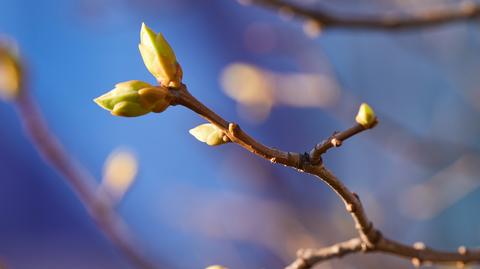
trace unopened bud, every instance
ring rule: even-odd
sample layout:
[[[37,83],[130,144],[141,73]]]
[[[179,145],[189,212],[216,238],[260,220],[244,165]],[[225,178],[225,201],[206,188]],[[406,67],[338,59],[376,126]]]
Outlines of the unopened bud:
[[[114,89],[107,93],[99,97],[94,100],[98,105],[107,110],[111,111],[112,114],[116,116],[133,117],[140,116],[152,112],[158,113],[164,111],[170,104],[170,99],[166,88],[159,87],[155,87],[145,82],[136,80],[132,80],[116,84]]]
[[[357,114],[355,119],[357,123],[361,125],[366,128],[370,128],[375,123],[376,119],[375,113],[371,107],[367,104],[366,103],[362,103]]]
[[[230,142],[229,140],[224,139],[224,132],[220,129],[214,125],[210,123],[206,123],[198,126],[190,130],[189,129],[189,133],[195,137],[198,140],[207,144],[211,146],[215,146],[223,144]]]
[[[160,82],[162,86],[169,87],[179,87],[182,79],[182,70],[176,59],[176,57],[171,47],[161,33],[156,34],[155,32],[143,23],[141,30],[141,40],[139,45],[139,49],[145,65],[151,74]]]

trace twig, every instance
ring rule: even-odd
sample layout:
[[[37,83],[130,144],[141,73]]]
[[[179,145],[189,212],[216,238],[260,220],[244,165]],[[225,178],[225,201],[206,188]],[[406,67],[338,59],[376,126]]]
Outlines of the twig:
[[[184,84],[178,89],[169,88],[169,94],[175,104],[181,105],[195,112],[208,121],[224,131],[231,141],[238,144],[249,151],[274,163],[279,163],[317,177],[326,183],[340,198],[344,202],[346,209],[350,214],[354,221],[359,237],[324,249],[304,251],[299,251],[299,258],[287,268],[292,269],[304,269],[311,268],[314,264],[325,260],[360,251],[367,252],[382,252],[412,259],[413,264],[419,265],[423,262],[438,263],[457,263],[461,264],[480,263],[480,250],[471,250],[461,247],[458,252],[445,252],[426,248],[423,244],[412,246],[408,246],[387,238],[380,233],[369,220],[357,194],[352,192],[332,173],[321,163],[311,163],[308,154],[286,152],[266,146],[257,141],[241,130],[237,124],[229,123],[192,96]],[[366,129],[355,126],[334,136],[342,141]],[[319,152],[325,152],[333,144],[331,142],[323,143],[313,149],[319,148]]]
[[[373,128],[379,121],[374,121],[376,122],[367,128],[360,124],[356,124],[352,127],[342,132],[335,132],[332,136],[320,143],[316,145],[311,151],[309,156],[311,164],[319,164],[321,155],[327,152],[330,148],[334,147],[338,147],[342,145],[344,141],[353,136],[363,131]]]
[[[40,110],[29,95],[28,91],[22,90],[15,103],[17,107],[26,132],[35,147],[44,158],[67,182],[78,196],[92,218],[103,233],[110,239],[114,246],[120,250],[136,268],[149,269],[158,268],[151,263],[139,252],[137,247],[133,244],[133,240],[130,235],[127,226],[112,208],[108,200],[104,197],[96,194],[95,180],[70,157],[56,138],[49,130],[43,118]],[[164,268],[174,268],[169,265]]]
[[[335,258],[340,258],[347,254],[354,253],[362,251],[362,240],[359,238],[353,238],[353,239],[335,244],[331,246],[319,249],[300,249],[297,253],[297,259],[293,263],[286,267],[286,269],[306,269],[312,267],[313,265],[323,261]]]
[[[312,267],[318,263],[335,258],[340,258],[346,255],[362,252],[381,252],[409,258],[414,266],[419,266],[423,263],[427,264],[432,262],[439,263],[450,263],[454,262],[457,267],[466,265],[467,263],[478,262],[480,251],[467,251],[465,247],[459,247],[458,252],[445,252],[429,249],[420,243],[410,247],[385,238],[381,238],[374,247],[369,248],[365,246],[360,238],[354,238],[347,241],[335,244],[328,247],[317,249],[300,249],[297,253],[297,259],[285,268],[288,269],[307,269]]]
[[[324,9],[320,8],[314,10],[289,2],[282,0],[251,0],[247,3],[252,3],[257,5],[276,10],[282,13],[288,14],[292,16],[312,20],[316,22],[323,27],[339,28],[360,29],[390,30],[417,29],[420,27],[430,27],[444,24],[452,22],[463,21],[469,20],[480,16],[480,5],[475,4],[474,2],[466,1],[457,8],[453,9],[441,9],[412,13],[409,15],[389,15],[367,16],[356,16],[332,14]]]

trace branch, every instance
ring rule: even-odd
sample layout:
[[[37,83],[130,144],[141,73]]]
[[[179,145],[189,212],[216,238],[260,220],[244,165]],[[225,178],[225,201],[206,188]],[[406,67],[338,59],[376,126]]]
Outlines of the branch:
[[[169,93],[173,101],[172,105],[178,104],[188,108],[201,116],[208,121],[220,128],[231,141],[238,144],[247,150],[254,154],[264,158],[274,163],[278,163],[300,169],[303,158],[300,154],[291,152],[286,152],[266,146],[258,142],[243,131],[237,124],[228,122],[207,107],[190,94],[183,84],[179,89],[169,88]]]
[[[340,258],[345,255],[362,251],[362,240],[359,238],[354,238],[347,241],[335,244],[331,246],[319,249],[300,249],[297,253],[297,259],[293,263],[286,267],[286,269],[307,269],[318,263],[323,261],[328,260],[335,258]]]
[[[335,132],[332,136],[320,143],[316,145],[311,151],[309,156],[311,164],[318,164],[321,159],[321,155],[327,152],[330,148],[334,147],[338,147],[342,145],[344,141],[353,136],[363,131],[373,128],[378,123],[377,119],[374,124],[373,124],[368,127],[366,127],[360,124],[356,124],[352,127],[342,132]]]
[[[464,21],[476,18],[480,16],[480,5],[470,2],[465,2],[455,9],[441,9],[419,12],[408,15],[390,15],[368,16],[357,17],[344,15],[332,14],[324,9],[313,10],[284,0],[251,0],[248,2],[268,8],[296,17],[315,21],[324,27],[339,28],[362,29],[385,30],[397,30],[410,29],[422,27],[431,27],[445,24],[453,22]]]
[[[359,237],[323,249],[299,251],[298,258],[288,269],[307,269],[322,261],[359,251],[368,252],[379,252],[391,254],[411,259],[414,264],[419,265],[424,262],[435,263],[456,263],[461,264],[480,263],[480,250],[468,251],[462,246],[458,252],[444,252],[427,248],[422,244],[417,244],[413,246],[408,246],[387,238],[380,233],[369,220],[357,194],[352,192],[332,173],[320,162],[312,163],[308,153],[303,154],[283,151],[266,146],[257,141],[240,129],[237,124],[228,122],[192,96],[183,84],[179,89],[168,88],[169,97],[173,101],[172,105],[181,105],[193,111],[222,130],[229,139],[254,154],[275,163],[279,163],[314,176],[326,183],[339,197],[344,203],[354,222]],[[334,134],[331,139],[314,147],[312,151],[314,156],[319,156],[335,145],[331,141],[335,139],[342,141],[376,125],[372,124],[369,128],[355,126],[343,132]]]
[[[138,250],[129,234],[128,228],[121,218],[113,209],[109,201],[104,197],[97,194],[95,180],[74,160],[69,155],[55,137],[49,130],[44,120],[40,111],[26,90],[22,90],[20,95],[15,99],[15,103],[24,126],[26,134],[29,136],[34,146],[45,159],[66,181],[78,196],[80,200],[100,230],[108,237],[115,247],[121,251],[136,268],[149,269],[158,268],[149,262]],[[169,265],[164,268],[174,268]]]

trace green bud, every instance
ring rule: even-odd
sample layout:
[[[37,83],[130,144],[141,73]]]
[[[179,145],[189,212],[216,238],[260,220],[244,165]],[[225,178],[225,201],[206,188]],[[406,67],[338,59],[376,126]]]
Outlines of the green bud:
[[[190,130],[189,129],[189,133],[195,137],[198,140],[207,144],[211,146],[215,146],[227,143],[229,142],[229,140],[224,138],[225,135],[223,131],[214,125],[214,124],[207,123],[198,126]]]
[[[158,113],[164,111],[170,104],[170,99],[166,90],[166,89],[159,87],[155,87],[145,82],[136,80],[132,80],[116,84],[114,89],[107,93],[99,97],[94,100],[98,105],[107,110],[111,111],[112,114],[116,116],[133,117],[140,116],[152,112]]]
[[[170,87],[179,87],[182,79],[182,70],[176,59],[176,57],[171,47],[161,33],[156,34],[155,32],[143,23],[142,22],[141,35],[140,33],[141,40],[139,45],[139,49],[145,65],[149,71],[163,86]]]
[[[0,97],[8,100],[16,98],[20,94],[22,78],[22,75],[20,63],[14,48],[5,44],[0,44]]]
[[[366,128],[370,128],[376,121],[376,117],[375,113],[371,107],[367,104],[366,103],[362,103],[357,114],[355,119],[357,123],[361,125]]]

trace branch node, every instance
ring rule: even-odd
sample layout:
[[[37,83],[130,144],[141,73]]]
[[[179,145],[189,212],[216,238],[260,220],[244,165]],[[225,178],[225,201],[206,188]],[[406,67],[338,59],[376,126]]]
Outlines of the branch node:
[[[464,246],[459,246],[457,250],[460,255],[465,255],[463,256],[467,255],[468,251],[468,249]]]
[[[354,204],[353,203],[350,203],[346,204],[346,210],[351,213],[355,212],[356,208]]]
[[[369,250],[369,246],[368,245],[366,242],[362,242],[361,244],[361,248],[362,252],[367,252]]]
[[[330,142],[334,147],[338,147],[342,145],[342,141],[334,137],[335,138],[332,138]]]
[[[422,262],[419,258],[415,257],[411,259],[412,264],[415,268],[419,268],[422,264]]]
[[[231,142],[231,140],[227,135],[223,135],[222,138],[223,141],[227,143],[230,142]]]
[[[358,194],[356,192],[352,192],[352,194],[360,203],[360,198]]]
[[[238,124],[231,122],[233,123],[229,123],[228,128],[229,133],[234,137],[238,136],[239,128]]]
[[[422,242],[416,242],[413,244],[413,248],[417,250],[424,250],[426,249],[426,245]]]
[[[299,161],[298,168],[302,169],[305,165],[306,164],[312,164],[311,161],[309,153],[306,152],[302,154],[301,153]],[[290,152],[287,153],[290,155]]]

